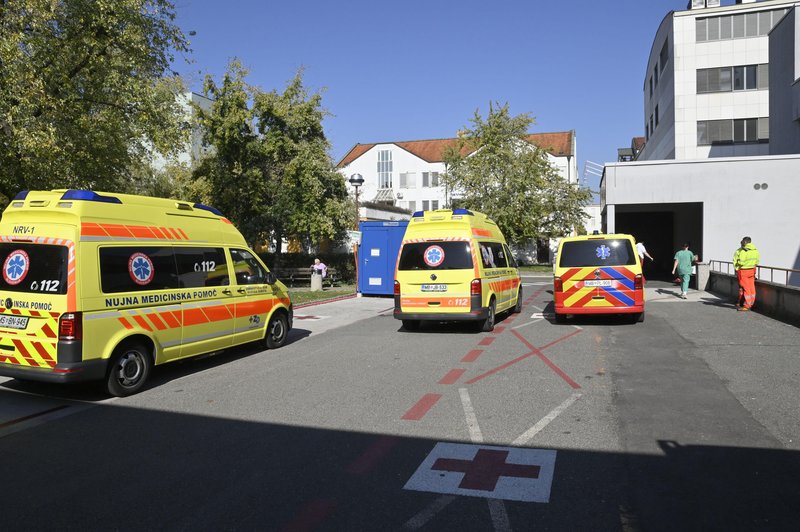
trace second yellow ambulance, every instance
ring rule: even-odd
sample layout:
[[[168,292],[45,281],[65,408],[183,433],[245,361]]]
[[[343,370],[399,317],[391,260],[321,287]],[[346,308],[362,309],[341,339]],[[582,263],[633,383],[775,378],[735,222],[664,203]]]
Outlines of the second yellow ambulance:
[[[402,321],[405,330],[417,330],[422,321],[473,321],[484,331],[493,331],[497,313],[505,311],[520,312],[522,305],[522,288],[517,265],[500,230],[495,223],[484,214],[466,209],[443,210],[421,211],[414,213],[407,227],[399,254],[395,273],[394,296],[395,302],[394,317]]]
[[[153,366],[254,341],[273,349],[285,343],[294,318],[288,291],[248,247],[240,232],[215,208],[174,200],[79,190],[21,192],[6,209],[0,223],[0,375],[22,379],[61,382],[103,380],[110,394],[125,397],[142,389]]]

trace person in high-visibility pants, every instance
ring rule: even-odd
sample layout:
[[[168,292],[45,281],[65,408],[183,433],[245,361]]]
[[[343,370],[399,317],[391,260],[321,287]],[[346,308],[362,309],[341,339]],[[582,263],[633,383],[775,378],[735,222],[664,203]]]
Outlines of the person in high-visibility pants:
[[[739,285],[739,299],[737,303],[737,310],[742,311],[750,311],[756,299],[755,281],[756,275],[756,268],[760,260],[760,256],[758,251],[751,241],[751,237],[745,236],[741,242],[741,247],[735,251],[733,258],[733,263]]]

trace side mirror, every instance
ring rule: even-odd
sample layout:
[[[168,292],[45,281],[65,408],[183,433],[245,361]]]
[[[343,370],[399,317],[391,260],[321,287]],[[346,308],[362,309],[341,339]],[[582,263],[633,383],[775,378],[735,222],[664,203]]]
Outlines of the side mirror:
[[[278,280],[276,276],[272,271],[266,273],[265,279],[265,283],[271,285],[275,284]]]

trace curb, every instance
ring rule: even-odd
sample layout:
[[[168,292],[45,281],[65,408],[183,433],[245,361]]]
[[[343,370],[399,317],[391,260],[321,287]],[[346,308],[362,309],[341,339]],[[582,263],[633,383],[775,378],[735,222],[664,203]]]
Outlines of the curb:
[[[351,295],[341,296],[333,298],[309,302],[300,304],[293,307],[295,310],[318,305],[328,303],[350,299],[356,298],[356,293]]]

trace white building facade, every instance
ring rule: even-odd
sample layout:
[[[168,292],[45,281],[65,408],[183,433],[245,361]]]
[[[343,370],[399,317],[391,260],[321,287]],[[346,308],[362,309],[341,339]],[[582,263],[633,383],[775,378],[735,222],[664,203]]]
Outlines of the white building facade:
[[[390,142],[355,145],[337,165],[338,170],[348,179],[355,174],[361,175],[365,181],[359,192],[361,201],[391,205],[405,209],[411,212],[449,207],[454,199],[459,199],[458,191],[449,190],[440,179],[448,171],[442,157],[446,148],[457,144],[457,138],[443,139]],[[555,133],[532,134],[528,137],[529,141],[545,150],[551,163],[563,178],[577,184],[576,140],[574,131]]]
[[[605,231],[633,233],[655,257],[654,272],[669,276],[674,252],[687,240],[704,261],[730,261],[742,237],[750,236],[761,253],[761,265],[800,270],[800,230],[795,209],[800,202],[800,65],[797,60],[800,31],[797,24],[797,1],[769,0],[722,6],[715,0],[693,0],[688,11],[669,13],[657,31],[646,70],[644,93],[646,144],[634,162],[606,163],[601,183],[601,201]],[[800,281],[795,273],[790,282]]]
[[[770,78],[769,33],[798,1],[794,0],[740,1],[733,5],[721,6],[719,0],[692,0],[687,10],[670,12],[661,23],[653,42],[644,78],[644,127],[646,144],[638,160],[689,159],[760,155],[769,155]]]

